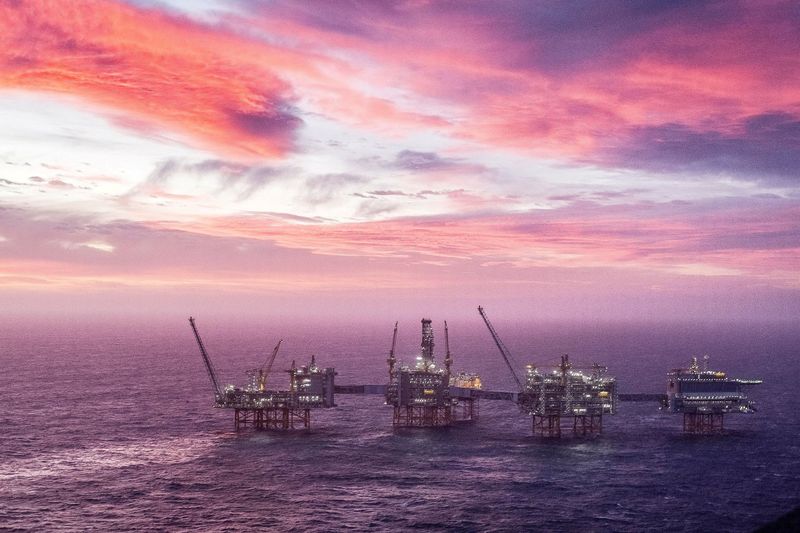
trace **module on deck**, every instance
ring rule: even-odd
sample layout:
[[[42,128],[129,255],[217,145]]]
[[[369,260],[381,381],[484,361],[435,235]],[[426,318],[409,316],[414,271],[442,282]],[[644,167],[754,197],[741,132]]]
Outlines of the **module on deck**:
[[[524,384],[517,374],[515,367],[515,360],[499,336],[483,308],[479,305],[478,309],[518,388],[517,402],[521,410],[532,417],[532,427],[534,435],[546,437],[561,437],[561,417],[572,417],[574,433],[584,435],[602,432],[602,414],[615,414],[618,398],[615,378],[606,374],[608,368],[594,363],[589,373],[574,369],[567,354],[561,357],[561,363],[558,367],[542,371],[532,365],[527,365]]]
[[[552,369],[539,369],[532,365],[526,366],[526,379],[523,392],[519,396],[518,402],[523,412],[533,416],[533,428],[535,433],[545,436],[559,436],[561,429],[561,417],[573,417],[573,431],[583,434],[598,432],[602,430],[602,415],[616,413],[618,398],[615,378],[606,374],[608,368],[596,364],[592,366],[590,373],[573,369],[568,355],[563,355],[559,366]]]
[[[762,383],[762,380],[729,378],[723,371],[708,369],[708,356],[704,356],[704,368],[701,369],[696,356],[692,358],[692,362],[688,368],[679,368],[668,371],[666,409],[671,413],[684,413],[683,430],[688,433],[707,433],[723,431],[724,414],[729,413],[751,413],[755,411],[755,402],[750,399],[747,394],[749,388]]]

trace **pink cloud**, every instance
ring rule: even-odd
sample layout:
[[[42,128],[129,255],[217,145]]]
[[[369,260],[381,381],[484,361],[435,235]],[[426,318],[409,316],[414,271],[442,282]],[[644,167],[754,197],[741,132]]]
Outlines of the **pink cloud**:
[[[90,101],[126,111],[117,123],[146,132],[155,125],[179,130],[223,151],[271,157],[288,151],[300,122],[292,108],[298,97],[307,106],[341,122],[394,136],[423,128],[458,138],[518,149],[528,153],[610,164],[628,164],[604,155],[612,146],[647,141],[630,134],[631,129],[674,122],[699,131],[726,133],[750,116],[779,111],[800,115],[796,92],[800,67],[800,38],[783,3],[757,7],[739,3],[721,11],[713,6],[653,7],[652,12],[620,6],[569,13],[566,7],[508,3],[502,11],[479,5],[450,6],[402,1],[379,6],[305,6],[278,2],[268,8],[255,7],[249,16],[224,15],[215,27],[167,14],[104,1],[85,0],[55,9],[45,2],[3,5],[0,17],[7,29],[0,38],[5,55],[0,80],[2,86],[77,94]]]
[[[731,201],[693,205],[647,204],[607,207],[585,203],[554,210],[470,218],[436,217],[353,224],[290,223],[283,215],[217,218],[192,223],[101,221],[86,216],[8,209],[0,210],[4,241],[0,243],[0,278],[6,298],[32,302],[30,310],[63,305],[77,294],[95,294],[95,308],[152,305],[153,301],[176,308],[205,299],[268,307],[277,298],[284,302],[279,311],[307,316],[311,309],[324,315],[348,300],[352,314],[380,308],[385,296],[412,309],[423,301],[461,310],[492,301],[525,309],[532,298],[547,304],[555,316],[577,316],[588,311],[607,313],[610,305],[623,316],[639,317],[632,309],[655,309],[684,318],[686,309],[705,310],[710,297],[719,303],[724,316],[743,316],[784,304],[798,289],[796,273],[800,258],[800,210],[790,201],[765,199],[758,207]]]
[[[800,114],[795,88],[800,82],[800,34],[790,4],[776,3],[763,6],[754,4],[661,6],[642,9],[622,4],[576,10],[569,6],[504,3],[503,9],[482,5],[393,2],[375,6],[348,4],[329,10],[279,2],[269,8],[253,7],[259,28],[285,38],[292,46],[360,66],[347,75],[369,86],[392,88],[420,101],[437,102],[448,109],[447,124],[431,125],[446,135],[521,150],[528,153],[609,163],[602,153],[610,144],[637,141],[628,135],[631,128],[677,122],[700,131],[728,132],[747,117],[777,111]],[[360,117],[360,98],[346,97],[337,102],[336,116],[346,109]],[[375,114],[376,122],[386,115]]]
[[[797,286],[796,270],[800,260],[800,207],[789,201],[767,200],[756,202],[748,200],[741,205],[734,202],[706,202],[681,206],[670,203],[603,206],[585,202],[558,209],[513,214],[458,217],[409,218],[356,224],[286,224],[280,220],[254,216],[214,219],[176,226],[190,231],[214,235],[265,239],[286,247],[309,250],[318,254],[410,260],[446,260],[453,265],[466,260],[523,267],[596,268],[605,267],[636,268],[641,270],[706,275],[723,275],[762,280],[780,285]]]
[[[287,61],[286,55],[265,46],[254,46],[230,34],[155,10],[146,10],[104,0],[81,0],[65,4],[43,1],[3,2],[0,9],[0,87],[77,95],[88,102],[127,113],[125,117],[115,117],[118,124],[147,132],[155,127],[173,129],[221,151],[241,156],[279,156],[289,150],[300,121],[290,109],[293,97],[290,87],[276,75],[274,69]]]

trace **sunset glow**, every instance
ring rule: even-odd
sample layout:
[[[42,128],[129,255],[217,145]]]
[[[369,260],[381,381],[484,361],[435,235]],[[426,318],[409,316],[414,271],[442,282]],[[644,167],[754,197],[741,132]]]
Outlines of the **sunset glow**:
[[[800,9],[791,2],[596,3],[470,2],[336,2],[24,0],[0,3],[0,291],[7,311],[179,310],[256,308],[279,315],[324,314],[343,301],[349,315],[435,310],[468,315],[478,303],[504,305],[532,318],[800,318]]]

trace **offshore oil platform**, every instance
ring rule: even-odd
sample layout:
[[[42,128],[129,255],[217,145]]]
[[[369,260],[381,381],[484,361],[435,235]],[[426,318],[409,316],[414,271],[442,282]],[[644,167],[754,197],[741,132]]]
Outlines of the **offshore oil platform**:
[[[450,350],[448,326],[444,321],[445,356],[442,367],[437,366],[434,356],[434,337],[431,319],[422,319],[422,337],[419,354],[412,365],[401,365],[395,355],[398,327],[395,322],[388,362],[388,383],[384,385],[335,385],[336,370],[317,366],[314,355],[308,364],[299,367],[292,360],[288,390],[269,389],[267,383],[282,341],[278,342],[262,367],[247,371],[248,382],[243,388],[229,384],[221,388],[217,373],[191,316],[189,320],[213,389],[215,407],[234,410],[235,429],[277,430],[310,429],[312,409],[335,407],[334,394],[380,394],[393,409],[392,425],[396,428],[435,428],[477,420],[479,399],[514,401],[525,415],[531,416],[533,436],[557,439],[562,436],[562,418],[571,421],[572,434],[583,436],[602,433],[604,415],[616,414],[618,401],[657,402],[670,413],[683,413],[683,432],[690,434],[709,434],[723,432],[724,415],[728,413],[753,413],[756,405],[746,394],[750,387],[761,384],[762,380],[729,378],[724,372],[709,370],[707,355],[702,370],[695,356],[689,367],[674,369],[668,373],[667,394],[619,394],[615,377],[607,375],[607,367],[596,364],[586,368],[573,367],[568,355],[563,355],[559,364],[548,367],[525,366],[524,382],[518,373],[519,365],[501,339],[481,306],[478,310],[515,382],[517,390],[513,392],[485,390],[479,375],[462,372],[452,374],[453,357]]]
[[[386,404],[393,406],[393,427],[446,427],[453,423],[474,421],[478,415],[478,400],[476,392],[481,388],[480,377],[474,374],[461,373],[455,376],[450,375],[453,361],[450,349],[447,322],[444,323],[445,347],[444,368],[437,368],[434,359],[434,337],[431,319],[422,318],[422,331],[421,350],[413,366],[398,365],[395,354],[398,326],[395,322],[391,348],[387,359],[389,383],[386,388]]]
[[[544,437],[562,437],[562,418],[571,418],[573,434],[585,436],[602,432],[602,415],[615,413],[618,400],[615,377],[607,375],[607,368],[596,364],[592,366],[590,372],[584,372],[572,366],[567,355],[562,355],[560,365],[554,368],[538,368],[531,364],[526,366],[525,383],[521,381],[513,364],[514,358],[500,338],[485,312],[480,305],[478,309],[518,388],[517,402],[522,412],[532,417],[532,427],[534,435]]]
[[[247,371],[248,383],[243,389],[230,384],[221,387],[216,371],[198,331],[194,318],[190,317],[189,321],[199,348],[212,385],[215,399],[214,407],[234,410],[234,424],[236,430],[251,427],[258,430],[288,430],[295,429],[299,426],[305,429],[311,428],[311,410],[317,408],[329,408],[335,406],[334,398],[335,388],[334,380],[336,373],[333,368],[322,368],[317,366],[313,355],[309,364],[297,367],[294,360],[289,371],[289,390],[275,390],[267,389],[266,384],[282,341],[278,342],[267,361],[261,368]]]
[[[673,369],[667,375],[667,392],[663,405],[669,413],[683,413],[683,432],[697,434],[722,432],[724,428],[724,414],[729,413],[754,413],[756,404],[745,394],[750,387],[761,384],[762,380],[750,379],[736,379],[728,377],[725,372],[708,370],[709,355],[705,355],[702,370],[695,356],[689,367]]]

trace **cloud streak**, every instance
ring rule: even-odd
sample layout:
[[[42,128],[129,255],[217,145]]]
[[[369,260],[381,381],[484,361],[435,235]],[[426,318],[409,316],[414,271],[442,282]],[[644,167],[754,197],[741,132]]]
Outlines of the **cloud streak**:
[[[125,202],[140,196],[161,197],[177,197],[169,191],[171,182],[180,177],[189,177],[192,181],[213,180],[216,184],[215,194],[232,191],[237,202],[246,200],[281,176],[283,171],[275,167],[264,165],[249,165],[229,160],[208,160],[197,162],[190,162],[173,159],[169,159],[158,164],[145,181],[135,186],[120,198]],[[191,200],[193,195],[181,194],[177,195]],[[197,190],[196,183],[193,189]]]
[[[722,274],[797,288],[796,268],[800,261],[800,209],[796,202],[776,199],[763,199],[757,202],[747,199],[681,205],[648,203],[605,206],[584,201],[558,209],[532,211],[527,213],[462,217],[451,216],[398,219],[358,224],[286,225],[258,216],[218,218],[179,227],[195,232],[270,240],[282,246],[305,249],[321,254],[361,257],[390,257],[407,260],[423,258],[448,262],[455,267],[461,262],[477,261],[489,264],[503,263],[522,268],[554,267],[565,268],[601,268],[612,267],[713,276]]]

